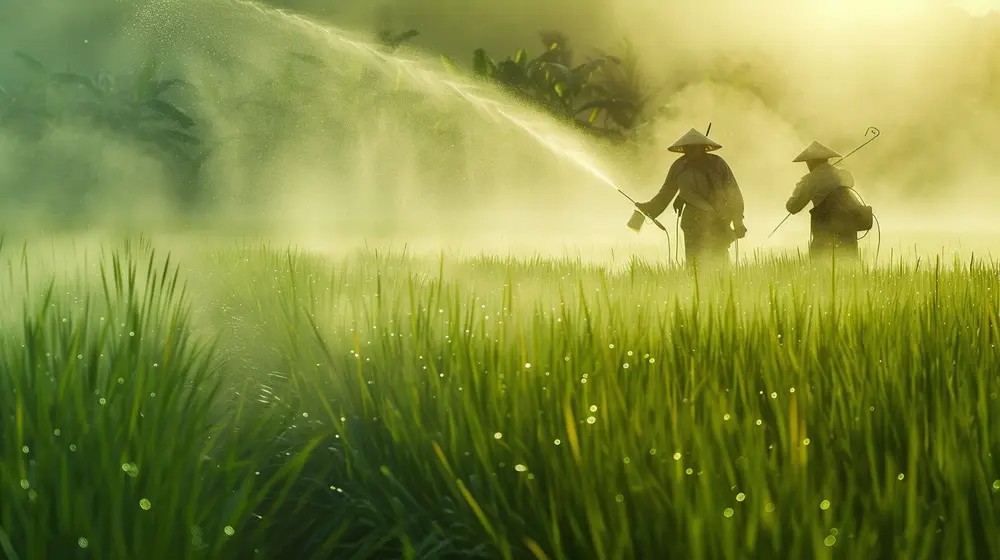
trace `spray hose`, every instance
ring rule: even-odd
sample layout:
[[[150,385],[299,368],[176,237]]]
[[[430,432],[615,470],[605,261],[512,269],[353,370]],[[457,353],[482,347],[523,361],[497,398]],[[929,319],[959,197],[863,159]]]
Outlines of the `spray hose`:
[[[877,238],[875,258],[875,263],[877,263],[879,254],[880,253],[881,237],[880,224],[877,217],[873,211],[872,215],[876,228]],[[846,187],[858,197],[863,205],[867,206],[867,205],[862,196],[852,187]],[[857,237],[859,241],[865,239],[870,233],[872,229],[868,229],[861,237]]]

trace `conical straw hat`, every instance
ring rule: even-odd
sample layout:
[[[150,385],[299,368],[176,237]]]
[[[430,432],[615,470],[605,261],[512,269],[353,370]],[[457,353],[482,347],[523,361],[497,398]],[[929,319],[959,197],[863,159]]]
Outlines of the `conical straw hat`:
[[[801,153],[792,162],[802,162],[816,160],[826,160],[837,157],[841,155],[833,150],[815,141]]]
[[[685,147],[692,146],[706,146],[708,151],[715,151],[723,146],[713,141],[703,134],[694,129],[692,129],[684,135],[668,148],[669,151],[674,152],[683,153]]]

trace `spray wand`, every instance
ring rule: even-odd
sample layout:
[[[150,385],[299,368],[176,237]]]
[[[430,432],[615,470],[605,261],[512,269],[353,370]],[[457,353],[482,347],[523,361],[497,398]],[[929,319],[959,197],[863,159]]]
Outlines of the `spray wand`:
[[[636,208],[632,216],[627,225],[631,229],[637,232],[639,231],[646,217],[667,235],[668,247],[671,242],[668,230],[656,219],[650,216],[644,212],[638,207],[638,203],[631,197],[616,186],[616,190],[628,199]],[[705,135],[708,136],[710,133],[712,124],[710,121]],[[679,222],[679,213],[678,220]]]
[[[866,141],[850,152],[846,155],[837,160],[834,164],[835,165],[840,163],[846,159],[851,155],[858,151],[879,137],[880,133],[879,129],[875,127],[869,127],[865,134],[866,138],[869,134],[873,134],[872,138]],[[770,234],[765,241],[769,240],[792,215],[792,213],[788,213],[786,216]]]

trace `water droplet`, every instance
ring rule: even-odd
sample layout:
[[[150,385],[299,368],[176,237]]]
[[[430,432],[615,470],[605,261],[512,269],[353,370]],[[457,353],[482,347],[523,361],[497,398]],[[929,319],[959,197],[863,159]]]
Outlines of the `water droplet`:
[[[829,509],[830,505],[831,505],[829,500],[823,500],[820,504],[820,509],[825,511]]]
[[[693,473],[693,469],[691,468],[687,468],[685,472],[688,475],[692,475]]]
[[[597,412],[598,408],[597,405],[591,405],[589,409],[591,413],[592,412]]]
[[[995,491],[1000,491],[1000,479],[994,481],[992,486]]]
[[[828,535],[824,540],[824,542],[825,546],[829,547],[833,547],[836,543],[837,540],[835,536],[831,535]]]
[[[803,445],[807,446],[810,445],[811,440],[809,439],[811,438],[805,438],[803,441]]]
[[[673,458],[675,461],[679,461],[680,460],[682,455],[681,454],[680,452],[676,452],[673,454]]]
[[[596,417],[592,416],[589,416],[586,421],[587,421],[587,423],[592,425],[593,424],[596,422]]]
[[[612,343],[613,344],[609,344],[609,349],[614,349],[615,347],[616,346]]]
[[[627,457],[627,456],[623,458],[623,463],[627,465],[631,463],[631,461],[630,457]]]
[[[59,429],[54,429],[53,434],[58,437],[59,436],[61,435],[61,430]]]
[[[905,476],[903,473],[900,473],[897,477],[898,480],[900,481],[904,480]]]
[[[724,421],[727,421],[731,419],[731,415],[727,413],[727,414],[723,415],[725,416],[723,417]]]
[[[147,511],[151,509],[151,503],[148,499],[144,498],[139,501],[139,505],[142,510]]]
[[[516,464],[514,468],[517,472],[526,472],[528,469],[525,465],[521,464]]]
[[[770,513],[774,512],[776,508],[775,504],[771,503],[767,503],[765,506],[765,511],[769,513]]]
[[[771,394],[771,398],[774,399],[778,398],[777,397],[777,392],[772,392]]]
[[[27,490],[30,488],[30,485],[28,481],[29,480],[23,479],[20,481],[20,485],[22,489]]]
[[[78,540],[78,546],[83,549],[87,549],[89,545],[89,541],[85,538],[81,536]]]
[[[228,536],[233,536],[235,533],[235,529],[231,526],[227,525],[224,529],[224,533]]]
[[[69,448],[70,450],[70,451],[74,452],[77,450],[77,446],[74,444],[70,444]]]
[[[494,439],[498,440],[502,439],[503,435],[501,432],[495,432],[493,436],[494,438]]]
[[[761,419],[757,419],[755,423],[756,423],[757,426],[761,426],[762,425],[762,421]]]
[[[555,439],[554,442],[555,445],[557,446],[561,445],[561,440],[559,439]]]
[[[744,493],[741,492],[736,495],[736,499],[738,502],[742,502],[745,501],[746,497],[745,493]]]
[[[527,369],[530,369],[532,367],[531,364],[532,363],[526,363],[524,367]]]
[[[28,454],[30,450],[28,446],[23,446],[22,449],[22,453],[24,454]]]
[[[730,518],[734,516],[735,512],[733,508],[726,508],[724,511],[724,515],[726,518]]]
[[[616,502],[619,503],[623,503],[624,501],[624,496],[621,494],[617,494],[615,498]]]
[[[102,397],[99,399],[99,403],[103,406],[104,404],[105,406],[107,402],[106,398]]]
[[[622,369],[627,369],[631,366],[627,363],[624,363],[622,367],[624,368]]]

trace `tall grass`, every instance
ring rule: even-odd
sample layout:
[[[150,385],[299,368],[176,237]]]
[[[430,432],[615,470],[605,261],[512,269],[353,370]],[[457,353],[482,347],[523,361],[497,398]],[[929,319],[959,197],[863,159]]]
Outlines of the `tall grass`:
[[[73,352],[52,352],[61,368],[12,366],[19,386],[1,393],[14,404],[27,387],[49,384],[47,371],[99,372],[126,363],[108,374],[56,376],[66,389],[45,393],[47,417],[31,408],[35,437],[28,455],[19,450],[18,429],[4,424],[1,481],[14,506],[0,505],[0,525],[21,557],[31,557],[57,534],[71,552],[79,533],[107,558],[125,550],[167,555],[158,538],[191,542],[191,526],[200,527],[204,548],[171,549],[172,557],[235,556],[256,549],[261,557],[410,558],[980,558],[1000,555],[996,513],[1000,502],[1000,373],[997,263],[975,261],[844,269],[812,269],[795,259],[759,259],[728,274],[697,276],[636,261],[615,270],[568,261],[485,258],[460,261],[368,252],[339,260],[263,247],[241,247],[185,260],[191,310],[107,282],[98,317],[116,310],[125,320],[60,323],[65,313],[26,312],[25,325],[39,324],[52,349],[68,348],[73,339],[101,341],[93,369],[75,363]],[[42,419],[57,414],[61,425],[90,423],[87,466],[66,472],[70,486],[115,496],[121,507],[105,511],[58,486],[61,473],[36,474],[57,492],[12,471],[38,449],[72,462]],[[79,528],[81,514],[31,514],[37,503],[77,505],[91,525]],[[164,365],[168,345],[174,376],[142,369],[149,361]],[[8,356],[30,355],[17,344],[5,346],[3,365],[24,363]],[[120,323],[148,325],[139,341],[124,335]],[[145,433],[125,429],[138,404]],[[100,419],[111,404],[122,407],[114,422]],[[136,479],[120,468],[131,461],[141,466]],[[102,478],[111,464],[122,476]],[[152,510],[137,506],[149,494]],[[145,480],[147,468],[163,474]]]
[[[223,378],[209,342],[191,339],[186,301],[175,264],[157,257],[148,244],[128,244],[101,259],[98,281],[91,283],[84,274],[68,285],[49,282],[36,292],[24,257],[7,266],[22,268],[24,286],[4,286],[23,300],[21,329],[6,328],[0,344],[0,495],[0,548],[5,558],[247,558],[268,544],[259,518],[275,498],[271,489],[287,480],[308,455],[308,447],[300,448],[296,457],[286,457],[286,469],[267,478],[256,475],[282,428],[225,408]]]

